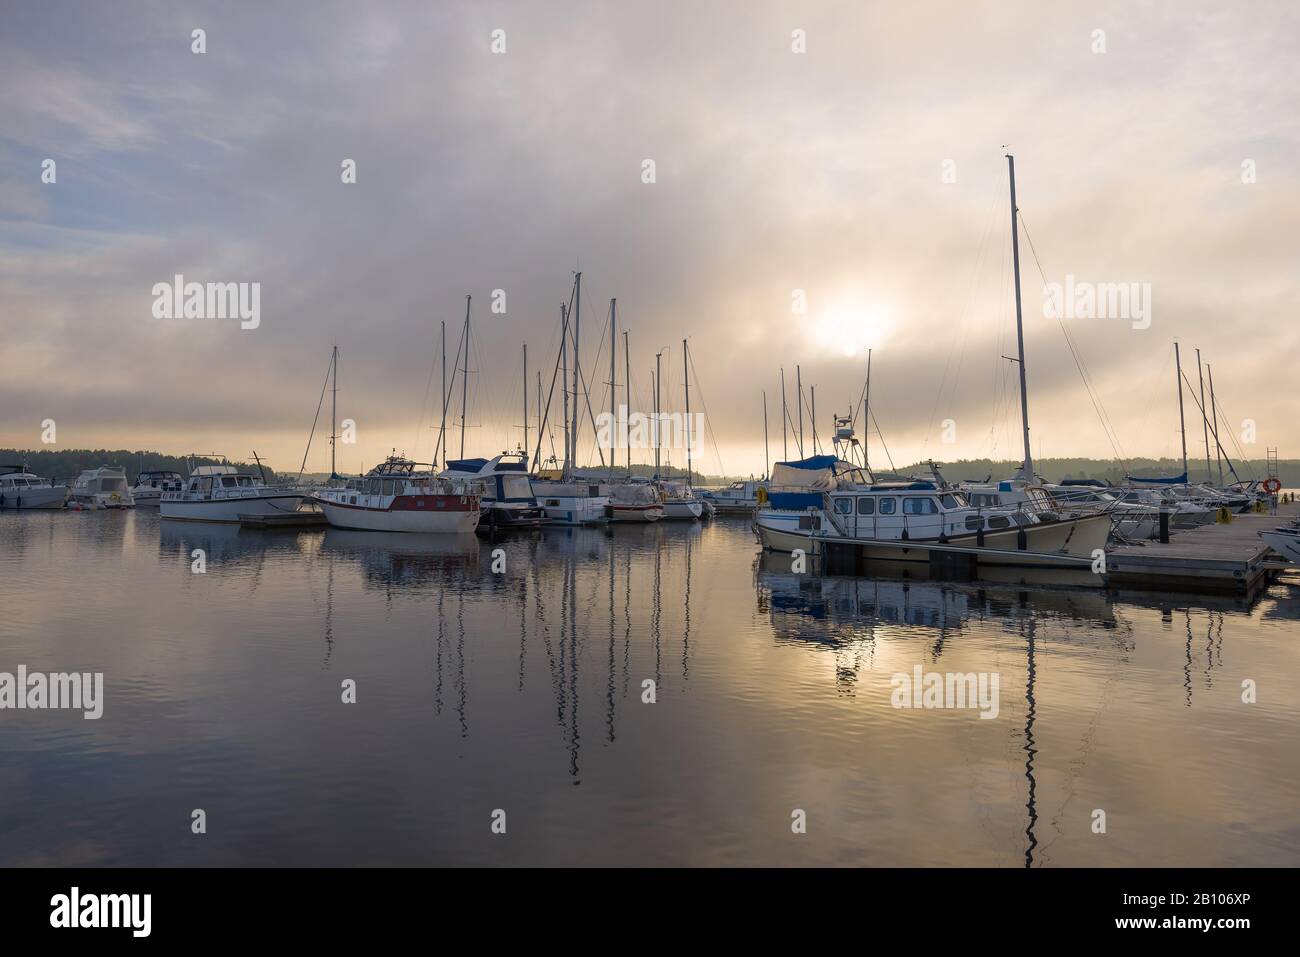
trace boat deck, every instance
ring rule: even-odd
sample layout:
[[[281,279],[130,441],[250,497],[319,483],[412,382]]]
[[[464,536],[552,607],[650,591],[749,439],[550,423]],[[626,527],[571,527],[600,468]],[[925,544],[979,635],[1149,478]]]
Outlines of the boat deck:
[[[1300,502],[1280,505],[1276,514],[1234,514],[1229,524],[1210,524],[1171,534],[1169,544],[1154,542],[1114,547],[1107,554],[1107,579],[1110,588],[1162,591],[1210,591],[1251,596],[1267,585],[1271,575],[1285,567],[1256,534],[1290,522],[1300,515]]]

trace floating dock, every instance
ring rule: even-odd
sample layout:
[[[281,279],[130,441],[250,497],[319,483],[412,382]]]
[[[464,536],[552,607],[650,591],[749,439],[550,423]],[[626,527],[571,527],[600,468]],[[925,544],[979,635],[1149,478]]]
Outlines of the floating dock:
[[[1114,547],[1107,553],[1107,583],[1109,588],[1154,591],[1210,592],[1252,597],[1267,585],[1273,576],[1285,567],[1258,536],[1258,532],[1289,523],[1300,515],[1300,503],[1280,505],[1276,514],[1258,513],[1233,514],[1230,524],[1213,523],[1173,533],[1168,544],[1152,542]]]
[[[321,510],[298,510],[300,511],[276,513],[265,515],[260,514],[256,515],[240,514],[239,519],[241,527],[271,530],[276,529],[299,529],[327,526],[327,519]]]

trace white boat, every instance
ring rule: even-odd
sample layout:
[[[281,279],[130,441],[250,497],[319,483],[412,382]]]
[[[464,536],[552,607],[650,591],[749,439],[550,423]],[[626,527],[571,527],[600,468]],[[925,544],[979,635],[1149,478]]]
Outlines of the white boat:
[[[1266,531],[1261,531],[1257,534],[1271,549],[1296,566],[1300,566],[1300,525],[1293,524]]]
[[[53,485],[49,481],[30,472],[26,464],[18,465],[0,465],[0,509],[28,509],[63,508],[69,490],[63,485]]]
[[[658,488],[652,484],[644,482],[616,483],[608,486],[609,498],[608,517],[611,522],[620,522],[648,523],[658,521],[664,517],[665,510]]]
[[[705,503],[698,498],[691,487],[665,482],[662,486],[662,498],[664,510],[663,518],[667,520],[698,520],[705,517]]]
[[[101,508],[133,508],[134,502],[126,477],[125,468],[100,467],[83,471],[75,481],[71,493],[71,500],[84,507]]]
[[[194,467],[183,489],[162,492],[159,509],[162,518],[198,521],[238,523],[241,515],[267,515],[296,511],[304,500],[304,493],[288,486],[268,486],[259,477],[239,472],[234,466],[224,464]]]
[[[549,522],[562,525],[582,525],[600,523],[608,520],[609,495],[598,482],[566,481],[544,479],[532,480],[532,486]]]
[[[463,483],[475,483],[481,486],[481,516],[478,527],[482,531],[529,528],[538,527],[546,522],[546,514],[537,499],[530,480],[526,452],[504,452],[491,459],[464,459],[447,461],[447,469],[439,473],[439,477]]]
[[[480,521],[480,495],[477,487],[415,470],[418,463],[391,455],[385,462],[371,470],[364,478],[350,480],[347,487],[317,490],[313,497],[332,527],[369,531],[450,534],[474,533]]]
[[[767,490],[767,481],[752,480],[738,481],[722,489],[699,491],[699,497],[712,506],[716,512],[724,514],[752,514],[758,505],[760,490]]]
[[[178,492],[184,490],[185,480],[178,472],[167,470],[146,470],[139,473],[135,485],[130,489],[137,507],[159,507],[164,492],[173,491]]]

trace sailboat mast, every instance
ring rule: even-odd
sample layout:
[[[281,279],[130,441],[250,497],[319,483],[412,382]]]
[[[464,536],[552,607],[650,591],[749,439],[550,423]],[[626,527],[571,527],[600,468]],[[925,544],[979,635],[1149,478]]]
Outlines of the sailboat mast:
[[[811,402],[810,415],[812,431],[813,447],[814,455],[819,454],[816,420],[815,391],[815,385],[810,386],[810,394]]]
[[[625,330],[623,334],[624,340],[625,362],[625,379],[626,399],[627,413],[630,420],[631,413],[631,390],[630,367],[630,352],[629,347],[628,332]],[[632,462],[631,442],[629,440],[627,450],[627,462],[629,477],[631,476]]]
[[[660,471],[661,447],[661,431],[662,425],[660,413],[660,386],[662,350],[656,353],[656,363],[654,381],[654,401],[655,423],[654,429],[655,441],[655,479],[659,479]]]
[[[683,356],[686,430],[685,435],[686,440],[687,476],[687,484],[690,488],[693,484],[692,460],[691,456],[692,434],[691,429],[692,423],[689,400],[689,361],[687,340],[683,338]]]
[[[1210,401],[1213,417],[1213,433],[1216,443],[1216,457],[1220,488],[1223,485],[1222,449],[1219,443],[1217,412],[1217,405],[1215,400],[1212,373],[1212,368],[1207,364],[1206,369],[1209,380],[1210,390]]]
[[[788,437],[787,439],[788,424],[787,395],[784,382],[784,370],[781,366],[782,417],[783,437],[783,460],[788,460]]]
[[[616,298],[610,298],[610,327],[611,343],[610,366],[610,411],[611,419],[609,473],[612,480],[615,463],[615,453],[617,430],[616,388]]]
[[[864,418],[863,441],[863,455],[864,467],[869,473],[870,469],[869,465],[870,401],[870,381],[872,352],[869,348],[866,381],[864,393],[864,401],[863,412]]]
[[[799,454],[802,459],[804,457],[803,430],[803,398],[801,380],[801,370],[799,364],[796,367],[797,391],[799,421],[798,442]]]
[[[1180,418],[1180,430],[1182,449],[1182,461],[1184,476],[1184,482],[1186,482],[1188,469],[1185,426],[1183,392],[1181,370],[1179,346],[1175,340],[1176,371]]]
[[[564,455],[562,469],[562,475],[567,476],[570,471],[571,451],[570,444],[569,395],[567,386],[568,366],[568,317],[566,305],[561,304],[561,388],[563,400],[563,426],[564,432],[563,439]]]
[[[438,447],[442,454],[444,466],[447,458],[445,440],[446,414],[448,402],[448,392],[446,370],[446,323],[444,319],[441,323],[441,363],[442,369],[441,373],[442,379],[441,384],[442,414],[439,437]],[[437,455],[435,454],[434,466],[437,466]]]
[[[332,385],[331,438],[331,478],[337,477],[336,460],[337,414],[337,396],[338,348],[335,344],[332,351]]]
[[[1033,482],[1034,474],[1030,443],[1027,402],[1027,381],[1025,361],[1018,239],[1018,210],[1016,200],[1014,169],[1014,157],[1008,153],[1012,230],[1013,261],[1020,388],[1024,454],[1024,459],[1020,477],[1026,481]]]
[[[522,383],[523,403],[523,448],[526,453],[529,447],[528,438],[528,405],[527,360],[527,342],[523,343],[523,370]]]
[[[769,435],[766,393],[764,389],[763,394],[764,424],[765,454],[765,463],[764,478],[768,477],[770,470]]]
[[[576,466],[578,440],[580,365],[580,317],[581,295],[581,273],[577,272],[575,276],[575,291],[573,323],[573,400],[571,439],[572,444],[571,467]]]
[[[465,431],[467,418],[467,395],[468,365],[470,350],[470,310],[471,296],[467,294],[466,299],[466,312],[464,334],[465,349],[464,354],[464,364],[462,368],[462,419],[460,453],[460,458],[464,458]]]
[[[1207,471],[1206,482],[1212,481],[1211,470],[1209,439],[1209,422],[1205,404],[1205,384],[1201,361],[1201,357],[1199,347],[1196,351],[1197,356],[1200,397],[1200,404],[1203,421],[1203,434],[1205,446]]]

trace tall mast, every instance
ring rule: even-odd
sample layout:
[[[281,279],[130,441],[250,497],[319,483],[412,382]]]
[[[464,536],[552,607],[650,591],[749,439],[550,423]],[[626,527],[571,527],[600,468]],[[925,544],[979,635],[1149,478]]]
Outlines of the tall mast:
[[[625,329],[623,333],[624,340],[625,364],[625,380],[627,413],[630,420],[631,407],[630,351],[628,341],[628,333]],[[629,440],[627,450],[627,461],[629,476],[631,476],[632,460],[631,442]]]
[[[661,358],[663,354],[662,350],[656,353],[656,363],[654,381],[654,401],[655,423],[654,431],[655,439],[655,479],[659,479],[660,471],[661,445],[661,432],[662,424],[660,414],[660,394]]]
[[[1209,380],[1210,390],[1210,401],[1213,417],[1213,433],[1216,443],[1216,460],[1218,465],[1219,485],[1223,487],[1222,449],[1219,443],[1217,413],[1217,405],[1215,400],[1212,373],[1212,368],[1207,364],[1206,369]]]
[[[540,459],[540,450],[542,438],[543,416],[542,393],[541,370],[536,373],[537,379],[537,407],[538,421],[537,432],[539,443],[539,448],[538,459]]]
[[[813,449],[814,455],[819,453],[817,436],[815,396],[815,385],[811,385],[810,389],[811,397],[810,422],[812,429]]]
[[[445,442],[446,414],[448,403],[449,393],[447,385],[446,366],[446,323],[444,319],[441,323],[441,354],[442,376],[441,388],[442,396],[442,415],[439,438],[439,448],[442,452],[444,467],[447,459],[447,448]],[[434,465],[437,466],[436,455]]]
[[[1202,369],[1200,352],[1199,347],[1196,351],[1198,366],[1198,373],[1200,396],[1200,404],[1203,421],[1203,434],[1205,446],[1207,471],[1206,482],[1212,481],[1211,474],[1210,449],[1209,444],[1209,422],[1205,404],[1205,383]]]
[[[764,477],[767,478],[770,472],[769,434],[766,395],[765,389],[763,395],[764,423],[765,455],[765,464]]]
[[[561,303],[561,388],[563,400],[563,427],[564,431],[563,440],[564,451],[563,456],[562,477],[567,477],[571,469],[570,461],[571,457],[570,437],[569,407],[567,382],[568,368],[568,315],[566,306]]]
[[[801,370],[799,365],[796,366],[798,408],[799,420],[798,443],[799,454],[802,459],[804,457],[803,430],[803,398],[801,382]]]
[[[1179,345],[1175,340],[1176,374],[1177,378],[1180,421],[1180,429],[1182,448],[1182,461],[1184,473],[1184,481],[1186,481],[1188,468],[1186,440],[1182,382]]]
[[[337,413],[337,398],[338,348],[335,344],[332,351],[332,408],[331,417],[332,421],[331,428],[331,479],[337,478],[336,459]]]
[[[1027,402],[1027,387],[1023,327],[1018,242],[1018,211],[1016,200],[1014,169],[1014,156],[1007,154],[1009,169],[1013,249],[1013,260],[1020,387],[1024,453],[1024,458],[1020,478],[1029,482],[1034,481],[1034,472],[1030,444]]]
[[[573,328],[573,402],[571,437],[572,449],[570,470],[576,466],[576,462],[578,443],[580,364],[580,316],[581,294],[581,272],[575,273]]]
[[[616,298],[610,298],[610,327],[611,343],[610,366],[610,410],[611,420],[609,472],[612,481],[615,464],[615,452],[617,431],[616,387]]]
[[[529,447],[528,438],[528,393],[527,370],[527,342],[523,343],[523,370],[522,383],[523,403],[523,431],[524,435],[523,446],[525,453]]]
[[[788,426],[787,395],[784,382],[784,370],[781,366],[782,417],[783,439],[783,460],[788,460],[788,441],[787,436]]]
[[[683,357],[685,404],[686,440],[686,454],[688,470],[687,479],[688,488],[693,485],[692,476],[692,464],[691,453],[692,435],[691,431],[692,423],[689,400],[689,364],[687,339],[683,339]]]
[[[869,450],[870,414],[869,408],[870,398],[871,349],[869,349],[866,381],[864,393],[864,404],[863,409],[864,419],[863,442],[863,452],[864,468],[870,473],[869,460]]]
[[[467,417],[467,395],[468,365],[470,350],[470,310],[471,296],[466,294],[466,312],[464,332],[464,365],[462,369],[462,419],[460,453],[460,458],[464,458],[465,433]]]

